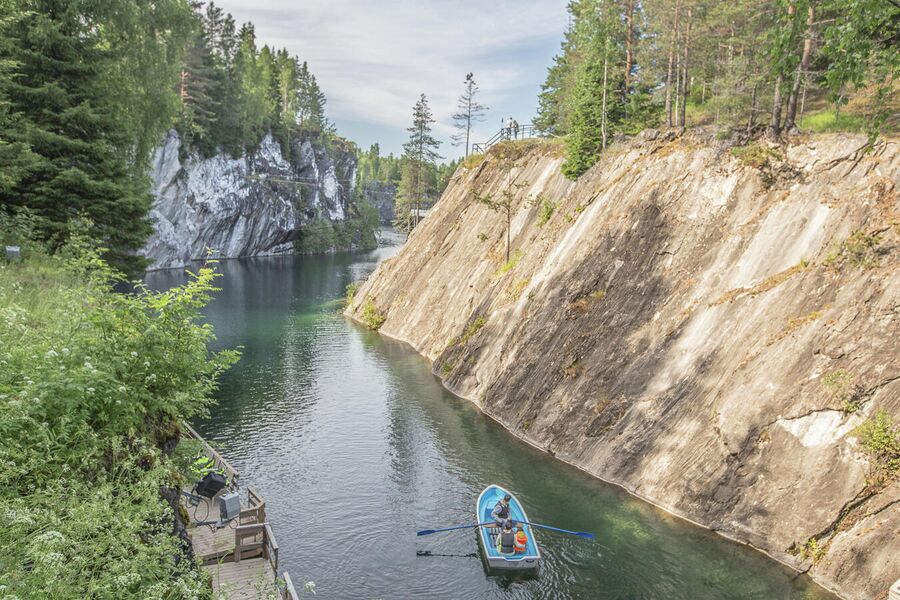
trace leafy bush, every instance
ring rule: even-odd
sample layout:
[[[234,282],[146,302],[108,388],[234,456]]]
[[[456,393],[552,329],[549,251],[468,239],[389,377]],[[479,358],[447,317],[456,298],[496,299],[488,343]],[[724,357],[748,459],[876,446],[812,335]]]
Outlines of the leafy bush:
[[[211,326],[199,322],[199,309],[209,301],[215,275],[211,269],[200,270],[186,286],[159,293],[140,288],[132,295],[113,293],[108,283],[117,277],[99,258],[99,252],[77,239],[62,259],[37,255],[22,264],[0,266],[0,506],[0,543],[3,564],[0,579],[6,598],[204,598],[210,594],[204,574],[186,557],[178,539],[172,536],[174,512],[161,495],[161,488],[179,488],[182,478],[176,463],[160,448],[177,437],[179,421],[206,412],[219,374],[238,357],[234,352],[210,353]]]
[[[353,282],[347,285],[345,290],[346,294],[346,301],[347,305],[352,304],[356,293],[359,289],[362,283],[359,282]]]
[[[858,438],[863,449],[869,457],[876,477],[886,476],[891,477],[900,476],[900,426],[895,425],[887,411],[881,410],[875,415],[874,419],[870,419],[855,429],[854,433]]]
[[[367,297],[363,307],[361,318],[364,323],[372,330],[378,330],[383,324],[387,317],[380,313],[373,300],[371,297]]]
[[[543,198],[540,208],[540,211],[537,223],[539,227],[543,227],[550,219],[554,213],[558,204],[547,198]]]

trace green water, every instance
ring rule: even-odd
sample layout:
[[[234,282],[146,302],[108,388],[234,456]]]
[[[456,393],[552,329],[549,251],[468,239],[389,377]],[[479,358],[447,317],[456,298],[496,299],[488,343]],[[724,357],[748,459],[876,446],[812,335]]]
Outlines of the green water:
[[[520,442],[473,407],[445,391],[422,358],[408,348],[344,320],[337,300],[349,282],[363,277],[396,249],[383,247],[374,253],[326,257],[262,259],[221,263],[221,291],[207,311],[222,346],[243,346],[243,360],[225,376],[213,417],[196,425],[217,445],[267,501],[267,511],[280,547],[280,567],[298,581],[315,581],[318,599],[485,598],[571,598],[628,600],[833,599],[830,594],[763,555],[684,522],[555,460]],[[484,572],[473,530],[416,537],[415,531],[472,522],[476,495],[490,482],[513,489],[534,521],[597,533],[596,542],[547,532],[537,535],[545,559],[536,577],[496,576]],[[185,280],[179,272],[162,272],[149,275],[148,284],[161,289]]]

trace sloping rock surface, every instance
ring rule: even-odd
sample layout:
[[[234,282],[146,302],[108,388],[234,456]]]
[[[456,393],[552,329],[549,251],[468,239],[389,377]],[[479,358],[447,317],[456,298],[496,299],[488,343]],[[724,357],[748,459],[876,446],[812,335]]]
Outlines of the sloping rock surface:
[[[752,545],[799,569],[808,570],[822,584],[853,600],[883,598],[900,573],[900,481],[869,485],[870,464],[853,431],[881,408],[900,421],[900,199],[900,143],[880,141],[870,153],[862,150],[865,138],[843,135],[803,138],[784,147],[760,143],[750,151],[732,150],[708,138],[647,132],[614,148],[575,184],[561,176],[559,150],[544,142],[494,148],[480,167],[458,171],[446,192],[397,257],[383,263],[356,294],[347,314],[359,318],[372,307],[386,317],[381,332],[405,341],[429,358],[449,389],[474,402],[518,436],[564,460],[671,511]],[[512,260],[504,266],[506,217],[473,200],[476,193],[501,198],[505,189],[516,197],[511,216]]]

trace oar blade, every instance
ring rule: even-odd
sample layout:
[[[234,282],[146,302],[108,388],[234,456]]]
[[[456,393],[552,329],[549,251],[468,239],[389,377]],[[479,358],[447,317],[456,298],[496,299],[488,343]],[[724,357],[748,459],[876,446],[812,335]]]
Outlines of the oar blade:
[[[415,534],[418,536],[425,536],[430,535],[437,532],[434,530],[421,530],[423,531],[419,531]]]

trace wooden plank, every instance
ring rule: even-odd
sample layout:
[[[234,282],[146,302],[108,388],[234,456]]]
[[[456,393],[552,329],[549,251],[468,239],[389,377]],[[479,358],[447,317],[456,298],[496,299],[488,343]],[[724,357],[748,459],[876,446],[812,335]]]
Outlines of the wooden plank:
[[[299,600],[299,596],[295,588],[291,578],[289,574],[286,572],[283,573],[283,577],[285,585],[285,595],[284,593],[285,600]]]
[[[279,593],[275,578],[275,573],[271,568],[268,561],[262,558],[258,558],[237,563],[227,562],[202,567],[211,575],[214,598],[224,600],[256,600],[273,596],[278,597]]]

